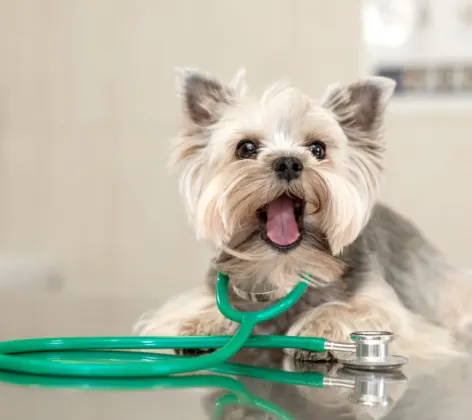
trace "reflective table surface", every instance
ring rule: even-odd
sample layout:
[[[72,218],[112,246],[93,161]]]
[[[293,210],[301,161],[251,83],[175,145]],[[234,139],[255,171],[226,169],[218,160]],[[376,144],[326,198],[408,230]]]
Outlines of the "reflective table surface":
[[[469,419],[472,408],[472,357],[445,362],[412,361],[400,372],[371,373],[351,371],[336,365],[295,363],[278,352],[253,350],[243,352],[235,358],[234,363],[244,363],[269,369],[255,378],[218,375],[208,372],[179,378],[118,381],[47,378],[0,373],[0,406],[8,418],[27,419],[112,419],[117,420],[143,418],[172,419],[381,419]],[[36,294],[7,294],[0,297],[0,333],[3,340],[32,337],[114,335],[129,335],[133,323],[141,313],[160,304],[159,299],[140,300],[136,299],[75,297],[34,293]]]

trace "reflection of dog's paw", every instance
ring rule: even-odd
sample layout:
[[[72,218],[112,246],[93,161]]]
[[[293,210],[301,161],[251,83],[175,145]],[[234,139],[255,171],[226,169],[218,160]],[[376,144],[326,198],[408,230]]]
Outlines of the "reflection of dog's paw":
[[[294,358],[297,362],[301,363],[306,362],[332,362],[335,360],[334,356],[332,352],[314,352],[305,350],[297,349],[290,349],[286,351],[290,356]]]
[[[202,355],[211,353],[215,351],[215,349],[176,349],[175,352],[177,355],[190,356],[200,356]]]
[[[309,361],[300,360],[290,356],[285,356],[282,363],[283,367],[283,370],[291,372],[313,372],[320,373],[326,375],[331,374],[332,372],[337,370],[339,365],[331,362],[325,362],[313,363]]]

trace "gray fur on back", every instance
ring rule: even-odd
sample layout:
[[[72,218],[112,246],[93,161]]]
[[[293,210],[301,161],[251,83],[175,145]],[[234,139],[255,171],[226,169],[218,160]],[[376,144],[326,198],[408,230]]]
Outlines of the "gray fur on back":
[[[353,263],[353,273],[347,273],[347,284],[356,284],[358,277],[364,277],[361,268],[367,264],[368,270],[376,270],[394,290],[404,305],[412,311],[424,316],[431,321],[436,321],[434,313],[435,297],[444,278],[445,273],[448,268],[442,256],[438,251],[416,226],[387,206],[378,204],[374,209],[369,222],[359,237],[347,251],[347,259]]]

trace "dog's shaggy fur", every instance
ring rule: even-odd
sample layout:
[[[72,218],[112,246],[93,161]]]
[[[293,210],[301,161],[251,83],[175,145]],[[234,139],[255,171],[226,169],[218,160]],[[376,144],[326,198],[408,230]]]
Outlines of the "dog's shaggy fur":
[[[291,310],[258,328],[258,334],[272,333],[305,336],[322,336],[334,341],[346,341],[350,332],[357,330],[390,330],[396,334],[396,351],[403,354],[423,356],[454,353],[458,349],[456,337],[468,329],[472,312],[472,283],[464,274],[449,266],[440,254],[410,222],[377,201],[380,181],[384,166],[384,112],[394,89],[394,81],[378,77],[369,77],[349,85],[329,87],[323,100],[317,103],[292,86],[279,83],[271,87],[259,98],[247,95],[243,70],[227,86],[200,70],[186,69],[179,71],[179,87],[183,99],[185,121],[174,145],[173,162],[181,169],[180,190],[198,237],[212,244],[216,252],[205,286],[170,302],[158,311],[145,315],[136,326],[137,333],[144,335],[217,335],[234,333],[237,326],[220,314],[215,304],[214,288],[217,270],[227,273],[233,286],[230,299],[237,308],[255,310],[270,304],[251,299],[251,291],[274,289],[273,300],[285,294],[300,280],[300,273],[307,273],[312,277],[309,290]],[[333,355],[286,349],[289,354],[301,359],[324,360]]]

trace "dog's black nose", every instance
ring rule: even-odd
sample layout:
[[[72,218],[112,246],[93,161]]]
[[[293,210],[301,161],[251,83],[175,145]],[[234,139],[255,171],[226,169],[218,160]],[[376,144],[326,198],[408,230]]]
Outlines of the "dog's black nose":
[[[273,168],[279,178],[288,181],[290,181],[299,177],[301,172],[303,169],[303,165],[300,159],[293,157],[278,157],[273,163]]]

